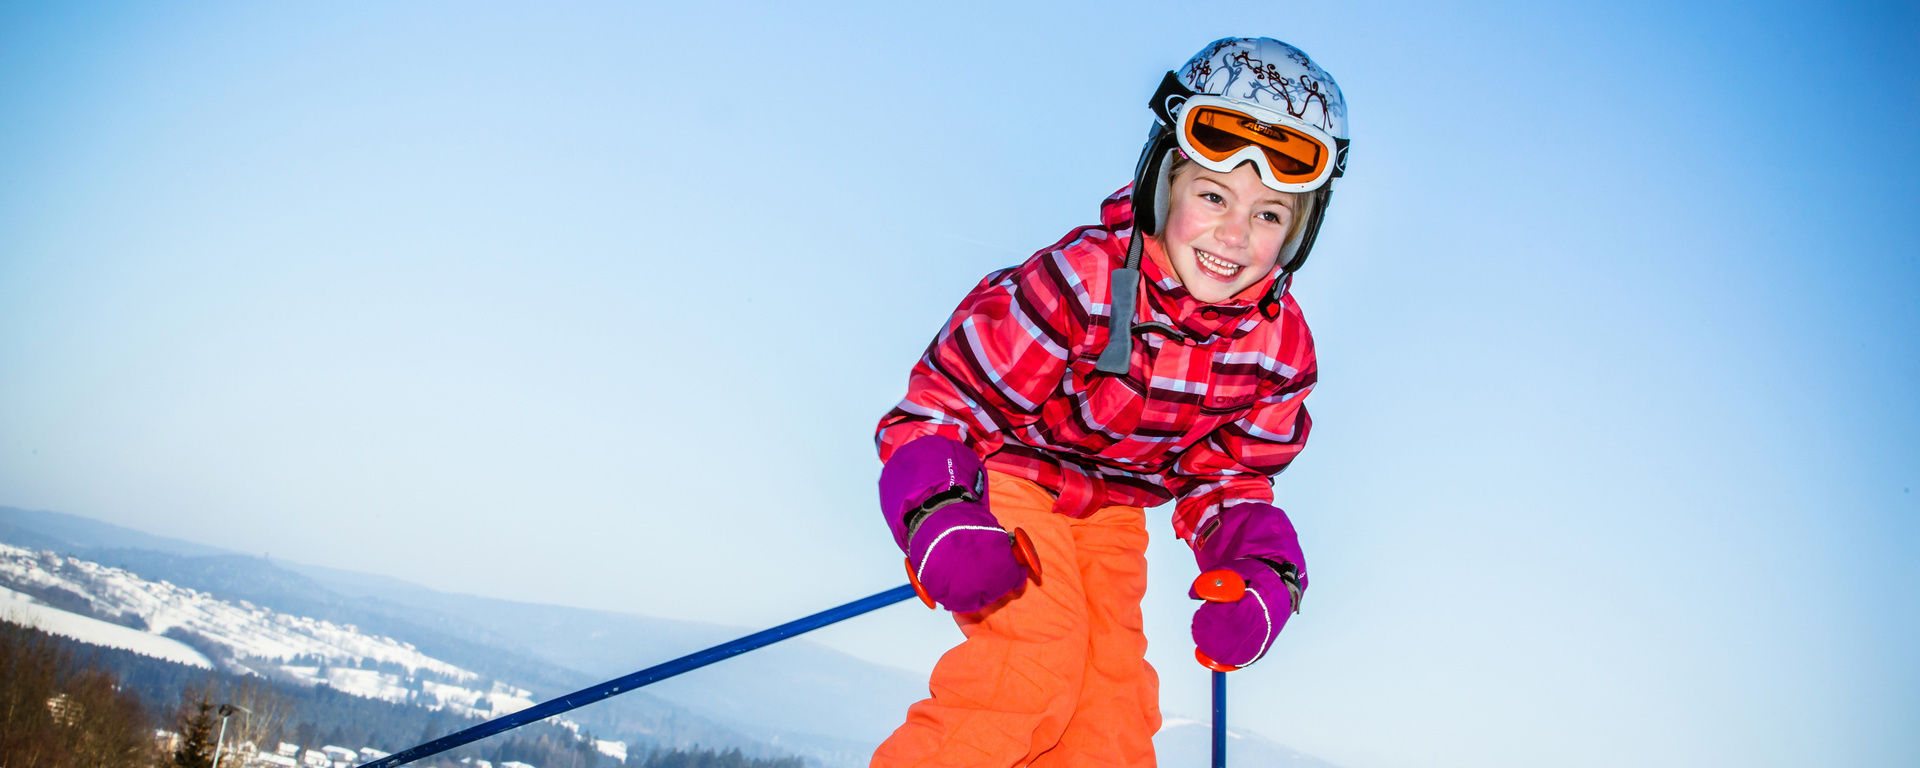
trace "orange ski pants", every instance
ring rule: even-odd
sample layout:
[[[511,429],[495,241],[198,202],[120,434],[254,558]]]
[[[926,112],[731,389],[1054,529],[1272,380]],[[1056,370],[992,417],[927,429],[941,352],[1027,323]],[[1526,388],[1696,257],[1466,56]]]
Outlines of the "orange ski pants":
[[[1123,768],[1156,764],[1151,739],[1160,726],[1157,675],[1144,658],[1146,647],[1140,605],[1145,595],[1147,535],[1142,508],[1108,506],[1081,520],[1052,512],[1054,495],[1031,481],[994,472],[989,475],[990,508],[1004,528],[1024,527],[1036,547],[1043,577],[979,612],[954,615],[966,639],[937,662],[930,681],[930,697],[911,705],[905,722],[875,751],[871,768],[932,767],[1002,768],[1011,766]]]

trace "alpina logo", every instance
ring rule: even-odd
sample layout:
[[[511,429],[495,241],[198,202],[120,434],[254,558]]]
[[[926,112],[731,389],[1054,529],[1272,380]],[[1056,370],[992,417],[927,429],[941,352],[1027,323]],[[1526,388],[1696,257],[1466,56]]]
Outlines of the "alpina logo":
[[[1282,142],[1290,140],[1290,136],[1281,129],[1255,120],[1248,119],[1240,121],[1241,127],[1247,130]]]

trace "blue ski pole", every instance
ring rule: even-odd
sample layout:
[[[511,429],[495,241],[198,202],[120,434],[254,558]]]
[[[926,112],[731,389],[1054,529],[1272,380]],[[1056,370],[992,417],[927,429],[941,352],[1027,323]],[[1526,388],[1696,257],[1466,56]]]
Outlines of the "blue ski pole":
[[[916,594],[912,584],[898,587],[691,654],[618,678],[555,698],[524,710],[499,717],[386,757],[363,764],[358,768],[384,768],[401,765],[629,691],[831,624],[904,600]]]
[[[1225,768],[1226,736],[1226,686],[1225,673],[1217,670],[1211,672],[1213,713],[1212,714],[1212,768]]]

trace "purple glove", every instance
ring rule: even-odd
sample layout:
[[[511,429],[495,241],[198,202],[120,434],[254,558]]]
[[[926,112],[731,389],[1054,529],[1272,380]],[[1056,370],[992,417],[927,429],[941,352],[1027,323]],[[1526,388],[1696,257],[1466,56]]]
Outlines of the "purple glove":
[[[979,611],[1022,585],[1027,577],[1027,568],[1016,559],[1011,535],[1000,526],[987,507],[985,470],[977,454],[961,443],[944,437],[928,436],[914,440],[896,451],[883,468],[879,484],[882,510],[897,543],[908,556],[908,565],[927,595],[953,612]]]
[[[1192,624],[1193,639],[1200,651],[1216,661],[1238,667],[1253,663],[1266,653],[1292,613],[1296,612],[1308,581],[1304,560],[1293,525],[1283,511],[1269,504],[1254,502],[1227,507],[1199,535],[1195,549],[1196,559],[1203,572],[1221,568],[1230,569],[1246,580],[1247,592],[1238,602],[1205,604],[1196,610]]]
[[[1257,560],[1245,559],[1228,562],[1219,567],[1237,572],[1246,582],[1246,593],[1237,602],[1207,602],[1197,609],[1192,620],[1192,635],[1198,649],[1210,659],[1236,667],[1244,667],[1263,657],[1289,618],[1291,603],[1290,591],[1279,574],[1271,567]]]

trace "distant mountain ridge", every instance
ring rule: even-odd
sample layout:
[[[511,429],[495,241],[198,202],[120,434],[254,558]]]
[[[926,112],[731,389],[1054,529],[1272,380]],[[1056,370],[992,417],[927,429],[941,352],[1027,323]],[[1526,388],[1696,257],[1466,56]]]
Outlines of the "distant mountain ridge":
[[[230,555],[228,551],[181,540],[162,537],[73,515],[48,511],[0,506],[0,540],[22,547],[60,551],[64,548],[77,546],[92,549],[124,548],[149,550],[187,556]]]

